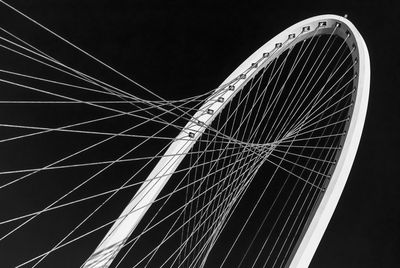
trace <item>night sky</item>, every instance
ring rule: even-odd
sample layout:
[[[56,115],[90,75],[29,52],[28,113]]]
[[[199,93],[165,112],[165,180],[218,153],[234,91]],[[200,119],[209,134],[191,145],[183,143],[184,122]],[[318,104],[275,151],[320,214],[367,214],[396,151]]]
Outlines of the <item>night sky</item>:
[[[398,144],[400,117],[400,55],[398,47],[400,18],[400,5],[392,1],[317,1],[289,3],[285,1],[200,1],[189,4],[184,1],[65,1],[35,1],[11,1],[15,7],[102,60],[167,99],[177,99],[203,93],[216,87],[244,60],[259,47],[284,29],[299,21],[315,15],[327,14],[348,15],[349,20],[355,25],[364,38],[370,53],[371,67],[371,82],[369,104],[364,130],[356,158],[347,183],[336,210],[312,261],[310,267],[396,267],[398,254],[400,250],[400,186]],[[135,94],[146,97],[144,93],[135,88]],[[27,37],[33,33],[26,31]]]

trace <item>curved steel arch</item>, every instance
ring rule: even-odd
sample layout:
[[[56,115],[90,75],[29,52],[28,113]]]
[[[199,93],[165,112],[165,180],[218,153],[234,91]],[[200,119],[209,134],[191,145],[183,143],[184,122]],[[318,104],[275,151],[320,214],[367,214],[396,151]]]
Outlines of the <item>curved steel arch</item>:
[[[365,43],[359,32],[351,22],[345,18],[334,15],[321,15],[304,20],[288,28],[270,40],[250,56],[234,71],[227,78],[215,92],[205,102],[173,142],[114,224],[94,252],[82,267],[109,267],[119,251],[141,220],[152,203],[156,198],[173,173],[204,131],[224,108],[247,83],[254,76],[265,66],[284,51],[286,47],[291,47],[310,36],[318,28],[323,33],[329,33],[340,24],[339,30],[335,33],[341,37],[348,36],[347,43],[349,47],[356,43],[356,50],[353,60],[357,57],[359,62],[358,66],[357,89],[352,115],[339,159],[330,181],[316,209],[311,214],[305,230],[302,234],[290,257],[288,264],[292,267],[307,267],[311,260],[336,206],[343,189],[352,165],[359,143],[367,109],[369,91],[370,69],[368,51]]]

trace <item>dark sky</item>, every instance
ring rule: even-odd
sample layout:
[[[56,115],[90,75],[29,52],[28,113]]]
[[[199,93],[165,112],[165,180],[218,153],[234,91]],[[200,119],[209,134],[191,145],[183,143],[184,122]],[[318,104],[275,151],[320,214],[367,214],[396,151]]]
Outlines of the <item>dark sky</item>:
[[[369,49],[371,64],[371,82],[369,106],[363,134],[357,155],[348,181],[337,208],[317,251],[310,267],[394,267],[398,263],[397,256],[400,251],[400,186],[398,146],[400,111],[400,75],[400,55],[398,47],[400,18],[400,5],[392,1],[317,1],[289,3],[285,1],[209,1],[188,4],[184,1],[64,1],[13,1],[14,6],[79,46],[95,55],[165,98],[180,98],[202,93],[215,87],[255,50],[281,31],[299,21],[315,15],[326,14],[347,15],[363,36]]]

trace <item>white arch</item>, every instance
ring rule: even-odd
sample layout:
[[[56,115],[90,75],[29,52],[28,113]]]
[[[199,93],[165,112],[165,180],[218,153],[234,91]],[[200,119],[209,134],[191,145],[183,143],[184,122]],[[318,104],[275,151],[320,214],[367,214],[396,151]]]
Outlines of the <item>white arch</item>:
[[[332,15],[323,15],[310,18],[300,22],[290,27],[276,36],[256,51],[233,72],[195,114],[192,121],[188,123],[168,149],[127,206],[96,249],[83,266],[89,268],[108,267],[116,256],[118,252],[134,230],[173,173],[197,140],[218,114],[235,95],[246,85],[247,81],[287,47],[293,45],[306,38],[318,27],[320,22],[327,23],[321,31],[328,31],[338,23],[342,25],[339,35],[345,36],[345,28],[351,33],[358,47],[359,65],[358,88],[351,122],[339,161],[324,195],[306,232],[290,262],[290,267],[304,267],[308,266],[331,217],[342,192],[355,156],[361,135],[367,107],[370,75],[368,52],[364,41],[359,33],[352,23],[343,17]],[[270,53],[270,57],[263,57],[266,52]],[[282,44],[281,49],[275,44]],[[311,28],[304,31],[305,26]]]

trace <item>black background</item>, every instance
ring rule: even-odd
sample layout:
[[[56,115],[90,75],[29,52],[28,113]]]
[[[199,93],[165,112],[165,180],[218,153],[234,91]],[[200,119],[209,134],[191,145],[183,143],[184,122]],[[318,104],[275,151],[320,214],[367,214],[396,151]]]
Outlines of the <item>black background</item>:
[[[393,1],[315,1],[290,3],[286,1],[209,1],[190,2],[186,1],[60,1],[24,1],[11,2],[17,8],[79,46],[165,98],[182,98],[205,92],[219,85],[229,73],[259,47],[281,31],[299,21],[315,15],[326,14],[348,15],[363,36],[369,49],[371,64],[371,84],[369,105],[364,131],[351,174],[334,215],[331,220],[310,267],[396,267],[398,254],[400,250],[400,186],[398,147],[400,108],[399,79],[400,60],[398,47],[400,18],[400,6]],[[140,96],[147,96],[134,86],[123,89]],[[34,34],[27,30],[27,36]]]

